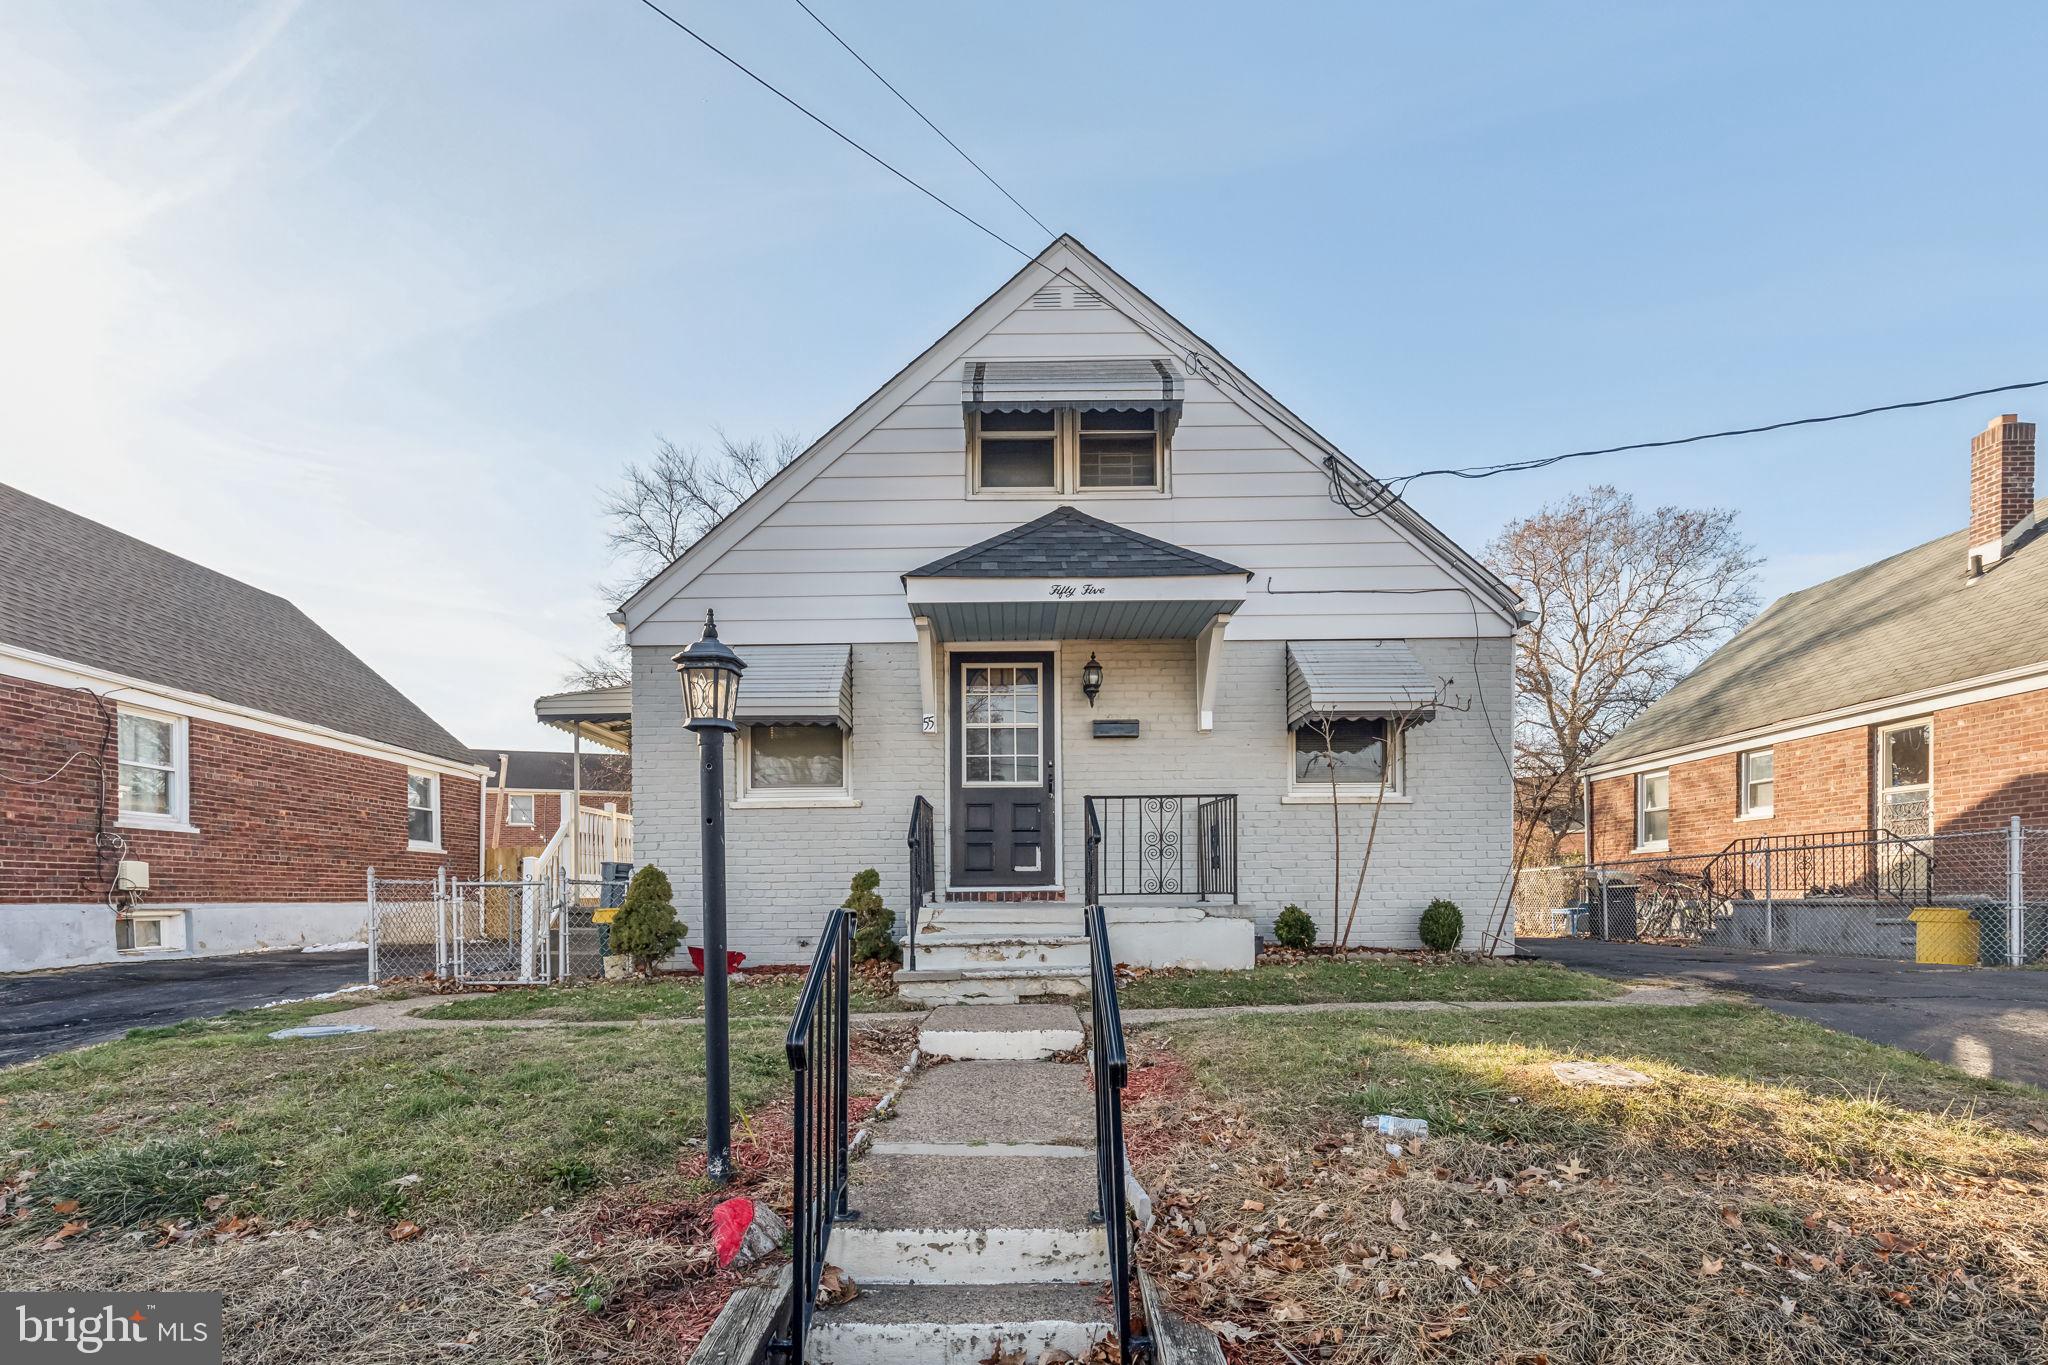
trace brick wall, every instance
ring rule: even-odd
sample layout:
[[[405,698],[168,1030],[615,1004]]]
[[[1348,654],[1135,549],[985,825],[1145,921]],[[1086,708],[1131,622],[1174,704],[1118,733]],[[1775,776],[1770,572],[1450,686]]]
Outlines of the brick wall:
[[[1060,665],[1063,875],[1071,898],[1081,897],[1080,798],[1089,793],[1239,793],[1241,896],[1266,930],[1282,905],[1299,902],[1328,930],[1332,879],[1329,805],[1283,803],[1291,758],[1285,719],[1284,645],[1278,641],[1230,643],[1214,732],[1194,731],[1193,642],[1072,642],[1063,647]],[[884,898],[902,914],[907,892],[906,828],[913,796],[928,795],[937,810],[940,878],[947,848],[945,742],[917,731],[916,648],[906,645],[855,645],[851,782],[858,809],[732,810],[727,823],[731,944],[765,962],[805,958],[824,913],[843,899],[852,873],[870,865],[881,871]],[[1478,660],[1488,705],[1449,711],[1411,734],[1407,801],[1386,806],[1353,942],[1412,947],[1420,912],[1432,897],[1447,895],[1466,909],[1467,945],[1476,945],[1509,863],[1511,785],[1497,744],[1506,746],[1511,693],[1507,641],[1483,642]],[[699,938],[696,740],[682,725],[669,649],[641,649],[635,663],[636,854],[669,872],[696,944]],[[1474,698],[1471,641],[1414,641],[1417,654],[1433,672],[1457,679],[1456,695]],[[1346,910],[1372,806],[1341,806],[1346,856],[1343,901]],[[1105,686],[1092,711],[1079,689],[1079,665],[1093,649],[1105,668]],[[1095,740],[1090,725],[1097,718],[1140,719],[1139,740]]]
[[[1714,853],[1741,837],[1866,829],[1871,823],[1875,800],[1876,727],[1856,727],[1770,746],[1774,749],[1774,815],[1766,820],[1737,820],[1737,756],[1732,754],[1671,765],[1670,852],[1682,855]],[[1934,711],[1933,783],[1936,830],[1944,833],[2002,825],[2016,814],[2032,827],[2048,826],[2048,689]],[[1631,775],[1594,783],[1595,861],[1627,857],[1635,845],[1635,779]]]
[[[197,833],[119,827],[115,749],[107,739],[106,826],[127,841],[126,857],[150,863],[152,904],[191,902],[362,902],[366,865],[396,876],[429,876],[444,864],[456,875],[473,875],[477,865],[478,787],[474,781],[444,775],[441,780],[442,854],[408,852],[406,766],[196,719],[189,725],[190,821]],[[104,894],[93,846],[97,769],[83,758],[51,780],[44,780],[78,750],[100,753],[104,732],[98,709],[79,692],[0,676],[0,903],[98,902]]]
[[[487,828],[487,847],[492,849],[507,848],[524,849],[535,854],[545,845],[559,827],[564,803],[558,792],[512,793],[533,796],[534,818],[531,825],[508,825],[505,821],[508,794],[493,790],[486,794]]]

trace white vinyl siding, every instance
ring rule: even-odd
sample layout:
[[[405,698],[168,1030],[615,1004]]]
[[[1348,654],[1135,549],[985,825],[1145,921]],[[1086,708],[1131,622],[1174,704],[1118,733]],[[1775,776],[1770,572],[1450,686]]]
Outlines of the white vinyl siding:
[[[974,495],[956,363],[942,355],[908,398],[657,608],[633,633],[636,644],[685,646],[699,635],[706,607],[716,607],[724,636],[744,644],[914,642],[901,576],[907,570],[1053,510],[1071,494]],[[1509,633],[1491,607],[1470,603],[1467,584],[1387,517],[1357,518],[1331,501],[1325,471],[1286,443],[1249,400],[1191,374],[1162,481],[1168,491],[1087,492],[1088,514],[1255,571],[1254,590],[1230,626],[1230,639],[1455,638]],[[1163,354],[1162,346],[1112,310],[1018,310],[972,344],[975,355],[1017,358]]]
[[[1668,848],[1669,828],[1669,770],[1660,770],[1639,775],[1636,780],[1636,841],[1638,849],[1657,850]]]

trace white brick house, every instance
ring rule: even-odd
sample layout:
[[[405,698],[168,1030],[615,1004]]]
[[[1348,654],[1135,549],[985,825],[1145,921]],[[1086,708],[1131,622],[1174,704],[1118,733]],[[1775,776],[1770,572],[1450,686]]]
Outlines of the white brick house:
[[[906,837],[918,797],[931,802],[939,899],[1081,902],[1090,798],[1174,798],[1094,803],[1104,833],[1099,888],[1106,903],[1196,906],[1266,928],[1288,902],[1307,908],[1329,936],[1333,874],[1330,745],[1303,713],[1335,728],[1347,904],[1379,783],[1390,719],[1433,697],[1445,703],[1397,738],[1355,943],[1412,947],[1423,906],[1446,895],[1466,909],[1466,947],[1480,944],[1510,860],[1513,592],[1404,505],[1359,517],[1334,495],[1356,468],[1258,386],[1073,239],[1061,237],[616,612],[634,651],[632,688],[541,699],[539,718],[632,749],[637,859],[669,871],[697,942],[697,739],[686,730],[672,655],[698,638],[708,609],[742,660],[741,733],[730,757],[728,850],[732,945],[760,961],[799,961],[855,872],[873,865],[900,917],[911,890]],[[1093,698],[1083,688],[1091,660],[1102,678]]]

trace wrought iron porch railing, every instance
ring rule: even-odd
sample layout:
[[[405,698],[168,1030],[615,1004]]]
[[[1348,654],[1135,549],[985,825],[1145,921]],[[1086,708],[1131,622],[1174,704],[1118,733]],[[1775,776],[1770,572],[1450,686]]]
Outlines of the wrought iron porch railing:
[[[908,833],[910,903],[909,901],[906,967],[916,971],[917,959],[918,923],[921,907],[936,898],[935,852],[933,828],[934,812],[930,800],[921,795],[914,798]]]
[[[1131,1296],[1134,1274],[1125,1172],[1125,1153],[1122,1117],[1122,1092],[1128,1077],[1128,1062],[1104,911],[1099,903],[1089,903],[1084,910],[1090,954],[1091,1034],[1090,1058],[1095,1106],[1098,1218],[1105,1230],[1109,1263],[1113,1320],[1119,1365],[1127,1365],[1151,1348],[1151,1337],[1132,1333]]]
[[[1090,904],[1103,897],[1174,895],[1192,895],[1198,900],[1236,900],[1238,881],[1238,827],[1236,794],[1088,796],[1085,802],[1090,843],[1087,871]]]
[[[849,1175],[849,986],[852,970],[853,915],[842,907],[829,913],[785,1040],[786,1054],[794,1079],[792,1262],[792,1299],[789,1340],[777,1343],[790,1365],[804,1365],[807,1338],[834,1225],[859,1217],[846,1204]]]

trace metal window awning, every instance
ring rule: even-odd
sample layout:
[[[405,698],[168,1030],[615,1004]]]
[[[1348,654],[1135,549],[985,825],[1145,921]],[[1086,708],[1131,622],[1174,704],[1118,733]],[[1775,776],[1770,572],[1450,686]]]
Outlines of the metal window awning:
[[[1077,407],[1178,412],[1184,399],[1184,380],[1174,363],[1161,357],[1079,360],[965,360],[962,370],[962,401],[965,411],[1027,411]]]
[[[1351,640],[1347,641],[1291,641],[1286,645],[1288,727],[1297,728],[1313,714],[1345,719],[1407,714],[1419,710],[1416,720],[1430,719],[1438,684],[1404,640]]]
[[[851,645],[844,644],[733,646],[745,666],[739,689],[735,719],[744,724],[831,725],[850,731],[852,715]]]

